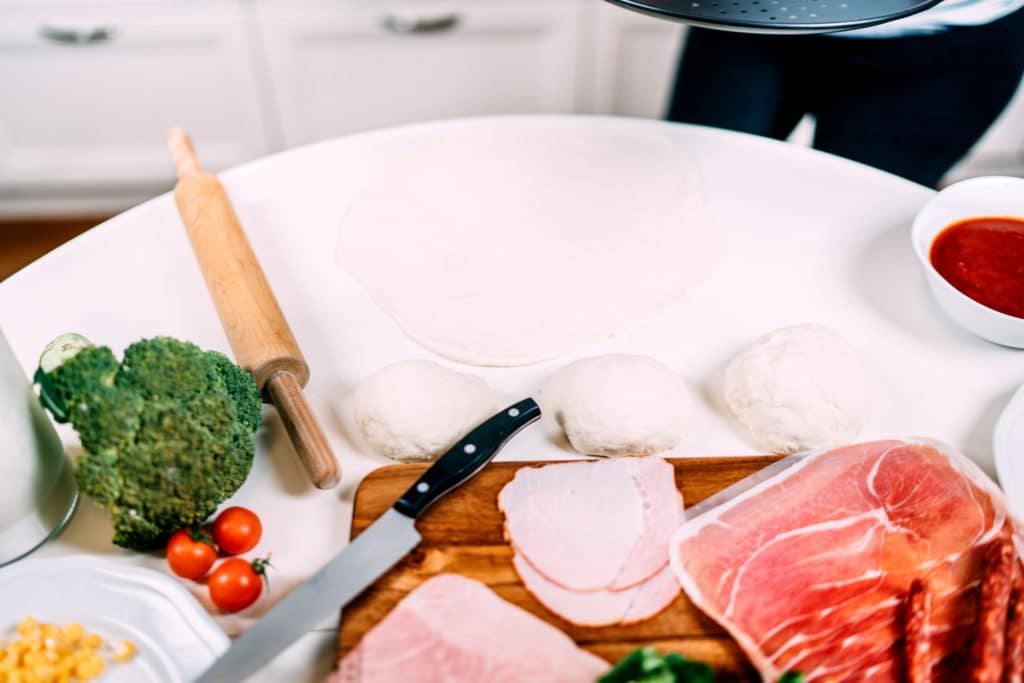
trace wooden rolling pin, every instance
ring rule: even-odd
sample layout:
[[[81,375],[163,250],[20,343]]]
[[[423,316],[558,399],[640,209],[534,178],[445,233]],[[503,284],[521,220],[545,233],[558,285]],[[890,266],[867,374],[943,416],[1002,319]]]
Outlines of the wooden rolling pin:
[[[237,363],[252,374],[265,400],[275,405],[301,462],[314,485],[322,489],[334,487],[340,481],[340,469],[327,441],[302,392],[309,378],[309,368],[238,220],[225,190],[217,178],[200,167],[190,140],[183,130],[175,128],[168,133],[167,145],[179,179],[174,191],[175,201]]]

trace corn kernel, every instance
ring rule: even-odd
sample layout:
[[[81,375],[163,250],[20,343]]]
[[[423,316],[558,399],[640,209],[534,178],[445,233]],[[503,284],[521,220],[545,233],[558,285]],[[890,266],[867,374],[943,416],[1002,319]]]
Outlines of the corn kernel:
[[[62,629],[64,637],[72,644],[77,643],[84,635],[85,631],[83,626],[77,622],[71,622]]]
[[[36,652],[28,652],[23,658],[23,666],[30,668],[34,668],[48,663],[42,653]]]
[[[95,656],[84,661],[79,662],[75,669],[75,674],[79,679],[88,680],[97,676],[102,673],[105,665],[102,659],[97,656]]]
[[[137,648],[133,642],[127,640],[118,644],[113,650],[112,659],[116,662],[124,662],[129,660],[137,654]]]
[[[83,638],[82,642],[84,646],[95,649],[102,647],[104,642],[101,636],[94,633],[90,633]]]
[[[38,666],[31,670],[32,673],[39,683],[54,683],[57,676],[57,671],[52,665],[44,665],[42,666]]]
[[[40,627],[39,623],[32,617],[26,617],[17,625],[17,631],[20,635],[24,636],[31,632],[38,630]]]

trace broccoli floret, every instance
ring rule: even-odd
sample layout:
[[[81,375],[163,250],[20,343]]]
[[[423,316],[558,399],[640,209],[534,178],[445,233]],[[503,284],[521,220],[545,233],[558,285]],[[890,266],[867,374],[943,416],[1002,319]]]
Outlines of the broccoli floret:
[[[225,385],[227,391],[234,401],[238,409],[237,420],[254,431],[262,424],[260,395],[251,375],[233,363],[227,356],[215,351],[208,351],[207,355],[209,359],[215,366]]]
[[[57,364],[45,355],[36,374],[42,403],[61,421],[69,421],[77,431],[86,453],[75,463],[76,479],[81,490],[109,511],[115,529],[114,544],[138,550],[158,547],[176,529],[200,524],[243,484],[250,471],[254,454],[253,435],[260,424],[261,398],[252,377],[219,352],[203,351],[193,344],[165,337],[137,341],[126,349],[121,364],[107,347],[83,346]]]
[[[120,365],[109,349],[92,347],[81,335],[65,334],[48,344],[42,355],[34,378],[41,388],[40,397],[46,408],[50,410],[56,420],[62,423],[69,421],[70,401],[73,395],[84,393],[83,388],[87,387],[92,391],[112,388]],[[54,375],[51,371],[80,354],[84,354],[76,363],[68,365],[60,375]]]

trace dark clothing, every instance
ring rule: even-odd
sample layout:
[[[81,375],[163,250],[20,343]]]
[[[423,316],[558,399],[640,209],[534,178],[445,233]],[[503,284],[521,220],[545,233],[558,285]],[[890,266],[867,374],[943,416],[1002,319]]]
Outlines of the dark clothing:
[[[667,118],[676,121],[707,125],[784,139],[806,112],[817,117],[814,147],[932,186],[967,153],[1008,104],[1024,74],[1024,10],[1020,10],[987,25],[951,28],[941,33],[890,38],[848,38],[833,36],[761,36],[691,28],[681,60]]]

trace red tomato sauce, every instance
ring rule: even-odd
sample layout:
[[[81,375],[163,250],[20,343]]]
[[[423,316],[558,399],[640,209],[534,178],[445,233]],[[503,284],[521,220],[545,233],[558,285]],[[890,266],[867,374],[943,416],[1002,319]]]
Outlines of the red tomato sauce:
[[[1024,220],[1016,218],[983,217],[964,220],[946,227],[933,241],[930,252],[930,260],[940,275],[957,289],[972,299],[990,308],[1015,317],[1024,318]]]

